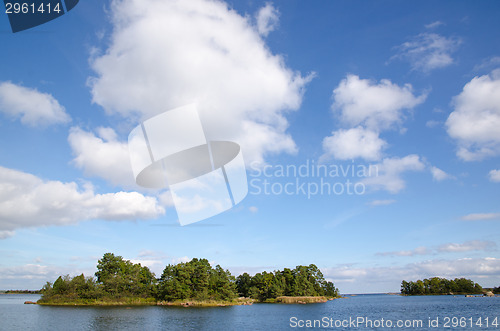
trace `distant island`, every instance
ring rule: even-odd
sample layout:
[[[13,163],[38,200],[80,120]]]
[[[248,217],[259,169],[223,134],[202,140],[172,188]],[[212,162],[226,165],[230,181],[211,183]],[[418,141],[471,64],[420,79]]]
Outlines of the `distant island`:
[[[482,294],[486,291],[478,284],[469,279],[463,278],[455,278],[454,280],[437,277],[433,277],[433,278],[408,282],[403,279],[401,286],[401,295],[435,295],[458,294]]]
[[[41,290],[2,290],[4,291],[0,291],[0,294],[41,294]]]
[[[249,304],[256,302],[301,303],[324,302],[339,296],[339,292],[332,282],[326,281],[318,267],[313,264],[306,266],[298,266],[294,269],[286,268],[280,271],[258,273],[251,277],[247,272],[235,277],[218,265],[212,267],[207,259],[199,259],[195,258],[188,262],[165,266],[161,278],[156,278],[149,268],[138,263],[135,264],[111,253],[106,253],[98,262],[95,277],[86,277],[82,274],[72,278],[68,275],[59,277],[53,283],[47,282],[41,290],[42,296],[37,303],[43,305],[171,305],[194,306],[219,306]]]
[[[5,290],[0,290],[0,294],[39,294],[43,292],[40,290]]]

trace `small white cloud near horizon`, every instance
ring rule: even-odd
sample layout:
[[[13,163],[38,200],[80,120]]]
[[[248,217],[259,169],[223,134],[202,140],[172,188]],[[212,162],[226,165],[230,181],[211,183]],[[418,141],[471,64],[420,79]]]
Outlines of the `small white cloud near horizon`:
[[[392,199],[388,199],[386,200],[374,200],[369,203],[369,205],[374,206],[383,206],[392,204],[398,201]]]
[[[279,11],[270,3],[266,3],[266,5],[259,10],[256,15],[256,19],[257,29],[259,34],[265,37],[271,32],[275,30],[279,23]]]
[[[412,250],[395,251],[391,252],[380,252],[375,254],[375,255],[382,256],[406,256],[404,257],[419,255],[428,255],[432,254],[432,250],[426,247],[422,246],[416,248]]]
[[[250,206],[249,209],[250,212],[254,213],[258,212],[258,207],[254,206]]]
[[[497,286],[500,276],[500,259],[491,257],[483,257],[481,258],[464,258],[451,260],[437,259],[401,265],[370,267],[365,268],[359,267],[338,265],[327,268],[321,268],[325,278],[334,281],[335,285],[342,290],[342,293],[355,293],[350,290],[361,284],[365,284],[364,289],[364,293],[368,293],[373,292],[372,283],[376,292],[380,293],[381,289],[385,292],[399,291],[402,280],[414,280],[435,277],[451,278],[453,279],[462,277],[472,279],[481,279],[480,285],[487,287]]]
[[[184,257],[179,257],[173,258],[171,259],[171,263],[176,264],[182,263],[186,263],[192,260],[190,259],[192,258],[190,258],[186,256],[182,256]]]
[[[499,182],[500,184],[500,169],[494,169],[490,171],[488,175],[490,180],[490,181],[495,182]]]
[[[440,252],[448,252],[452,253],[457,252],[480,251],[490,251],[496,249],[497,246],[495,242],[490,241],[472,240],[473,241],[468,241],[461,244],[455,243],[449,243],[441,245],[436,249]]]
[[[461,217],[461,220],[468,221],[474,221],[493,220],[500,220],[500,213],[472,213]]]
[[[412,250],[407,250],[388,252],[382,252],[376,253],[376,255],[383,256],[405,256],[428,255],[434,255],[438,253],[459,253],[475,251],[490,251],[495,250],[497,246],[495,242],[491,241],[475,240],[471,240],[463,243],[447,243],[434,247],[427,247],[421,246],[416,248]]]
[[[464,161],[479,161],[486,158],[500,155],[500,108],[500,69],[496,69],[489,74],[474,78],[464,86],[463,91],[458,95],[453,98],[452,102],[454,109],[447,119],[446,124],[447,132],[449,136],[457,141],[457,156]]]
[[[29,88],[7,81],[5,82],[0,82],[0,112],[14,119],[20,118],[21,124],[33,127],[41,126],[45,126],[53,124],[64,124],[70,122],[71,118],[66,112],[65,108],[50,94],[40,92],[36,89]]]
[[[398,51],[399,52],[390,59],[399,59],[407,61],[410,63],[412,70],[419,70],[427,73],[433,70],[446,67],[454,63],[452,55],[458,48],[462,42],[461,38],[453,37],[447,38],[435,33],[422,33],[397,47]]]

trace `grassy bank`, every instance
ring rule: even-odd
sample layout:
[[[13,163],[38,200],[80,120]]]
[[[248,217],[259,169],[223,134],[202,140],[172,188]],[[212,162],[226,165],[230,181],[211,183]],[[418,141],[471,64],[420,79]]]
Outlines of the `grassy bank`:
[[[36,304],[51,306],[146,306],[148,305],[188,307],[218,307],[240,305],[250,305],[259,301],[254,299],[241,297],[230,301],[216,300],[198,300],[190,299],[171,301],[157,301],[153,298],[144,298],[124,297],[126,298],[112,299],[80,299],[68,300],[68,298],[52,298],[52,300],[46,300],[40,299]],[[321,296],[298,296],[292,297],[282,296],[275,299],[267,299],[264,303],[302,304],[317,303],[323,303],[329,300],[327,297]]]
[[[115,299],[108,298],[98,299],[71,299],[60,297],[58,298],[53,298],[50,300],[44,300],[42,299],[38,300],[37,304],[51,306],[145,306],[149,305],[152,306],[156,305],[165,306],[199,307],[210,307],[240,305],[250,305],[254,303],[255,299],[245,298],[240,298],[232,300],[197,300],[193,299],[177,300],[172,302],[166,301],[157,301],[153,298],[147,298],[127,297]]]
[[[280,296],[275,299],[276,304],[277,303],[292,304],[299,304],[318,303],[323,303],[328,301],[328,299],[324,296]]]
[[[250,305],[257,301],[250,298],[242,298],[235,299],[230,301],[208,300],[179,300],[172,302],[163,301],[156,304],[158,305],[174,306],[191,307],[218,307],[240,305]]]
[[[127,297],[122,298],[112,298],[90,299],[83,299],[79,298],[75,299],[63,298],[52,298],[49,300],[45,300],[41,299],[36,302],[40,305],[61,306],[122,306],[127,305],[131,306],[152,305],[158,304],[154,298]]]

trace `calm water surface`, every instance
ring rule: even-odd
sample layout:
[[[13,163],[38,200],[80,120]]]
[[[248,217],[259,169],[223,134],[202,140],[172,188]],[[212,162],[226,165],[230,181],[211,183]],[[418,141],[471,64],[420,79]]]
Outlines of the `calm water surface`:
[[[428,296],[406,297],[391,295],[358,295],[321,304],[297,305],[269,304],[256,304],[249,306],[241,306],[206,308],[159,307],[155,306],[137,307],[53,307],[33,305],[23,305],[24,301],[35,301],[40,297],[36,295],[2,294],[0,298],[0,330],[76,330],[261,330],[310,329],[356,330],[500,330],[500,297],[490,298],[466,298],[462,296]],[[398,321],[408,326],[397,327]],[[433,324],[429,327],[429,318]],[[392,327],[387,326],[392,322]],[[480,327],[478,321],[482,323]]]

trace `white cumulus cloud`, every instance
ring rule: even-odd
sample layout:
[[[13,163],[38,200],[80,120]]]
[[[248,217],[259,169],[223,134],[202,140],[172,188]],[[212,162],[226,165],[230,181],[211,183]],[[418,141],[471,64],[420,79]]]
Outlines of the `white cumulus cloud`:
[[[97,128],[97,135],[92,132],[88,132],[74,126],[70,131],[68,141],[75,156],[72,162],[77,168],[82,169],[87,176],[94,176],[102,178],[112,184],[127,187],[133,187],[135,183],[134,176],[132,171],[127,143],[119,141],[115,131],[110,128]]]
[[[332,132],[332,136],[325,137],[323,141],[323,147],[324,153],[321,159],[326,159],[332,157],[341,160],[346,160],[360,158],[367,160],[379,160],[383,149],[387,144],[383,139],[379,138],[378,133],[365,129],[360,126],[346,130],[342,129]]]
[[[40,125],[44,126],[54,124],[66,123],[70,121],[70,117],[66,112],[64,107],[60,105],[58,101],[50,94],[41,92],[36,89],[29,88],[19,85],[8,82],[0,82],[0,111],[10,117],[15,118],[19,118],[22,124],[34,127]]]
[[[319,160],[326,160],[332,158],[343,160],[360,158],[370,161],[379,161],[383,156],[383,151],[387,146],[387,142],[380,137],[380,132],[391,128],[402,123],[405,116],[405,110],[410,110],[425,101],[426,97],[425,93],[419,96],[415,95],[410,84],[399,86],[386,79],[377,82],[367,79],[362,79],[356,75],[348,74],[333,91],[333,99],[332,110],[339,116],[340,124],[345,127],[332,132],[333,135],[323,138],[323,154]]]
[[[453,99],[454,110],[449,116],[446,122],[448,135],[457,140],[458,147],[457,156],[466,161],[470,161],[481,160],[485,158],[500,155],[500,118],[500,69],[496,69],[489,74],[474,78],[464,86],[463,91]]]
[[[12,231],[19,228],[53,225],[63,225],[72,224],[85,220],[97,219],[112,220],[129,220],[157,218],[165,213],[164,207],[160,206],[156,198],[145,196],[136,192],[121,192],[101,194],[96,194],[90,184],[84,184],[82,188],[73,182],[65,183],[58,181],[45,181],[31,174],[8,168],[0,167],[0,230],[1,236],[12,235]]]
[[[412,86],[408,83],[401,87],[387,79],[382,79],[379,83],[366,79],[360,79],[359,76],[350,74],[345,78],[333,92],[334,102],[332,106],[334,111],[339,111],[341,120],[344,124],[348,124],[352,126],[356,126],[361,124],[372,130],[378,131],[390,128],[394,124],[401,122],[404,110],[411,109],[425,101],[426,93],[419,96],[414,95]]]
[[[262,161],[266,154],[284,152],[292,153],[296,151],[295,143],[286,131],[288,126],[286,113],[300,107],[305,86],[314,75],[304,77],[286,66],[282,56],[272,54],[249,17],[243,17],[222,1],[192,0],[188,1],[114,0],[111,5],[113,29],[109,44],[102,54],[91,58],[91,64],[96,76],[88,79],[94,102],[102,106],[108,114],[119,114],[128,119],[145,119],[179,106],[195,102],[198,107],[207,138],[211,140],[230,140],[241,143],[246,162]],[[272,19],[264,20],[269,28]]]

